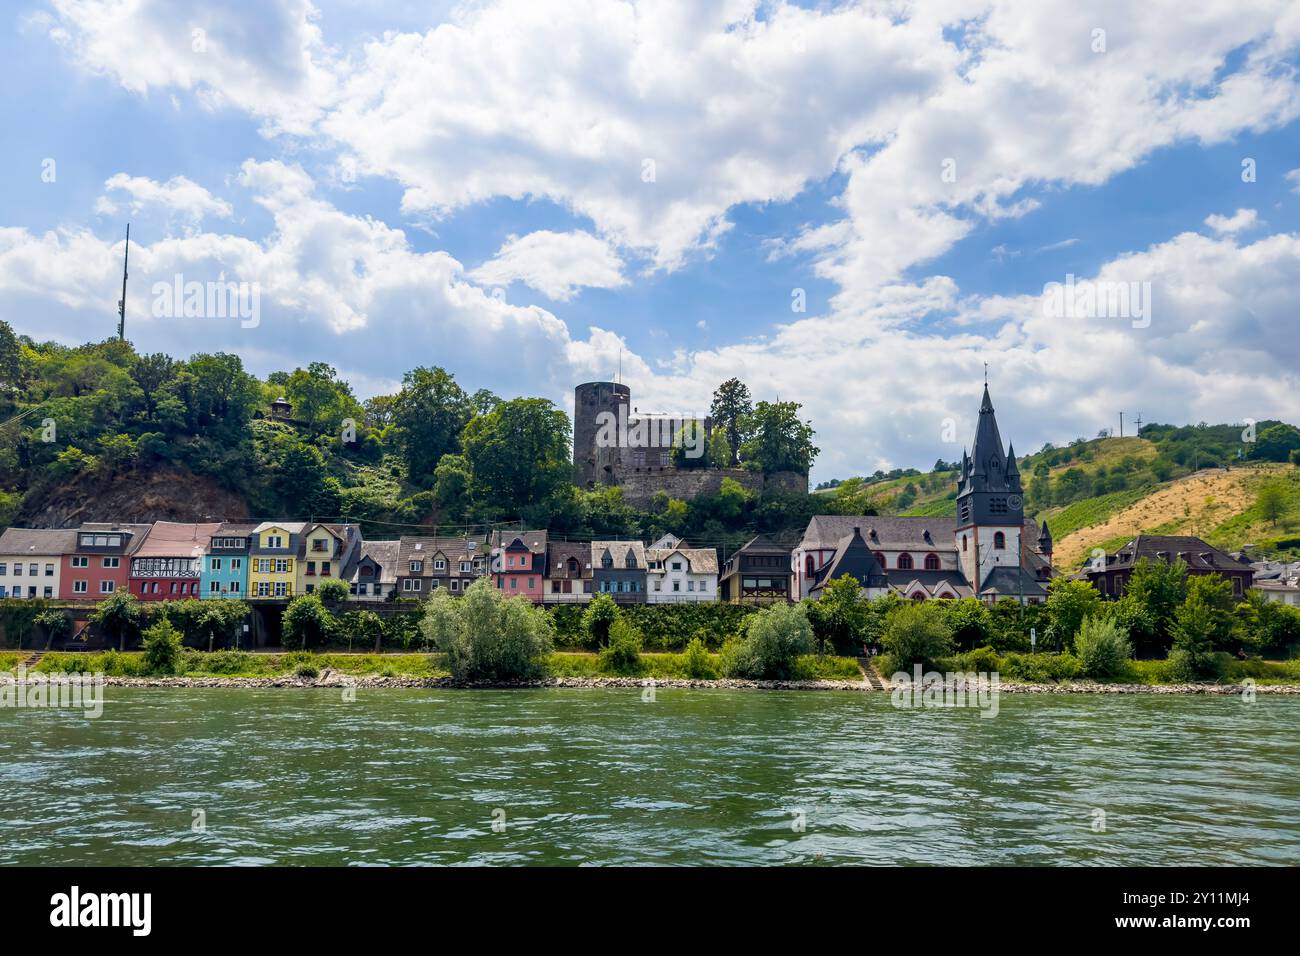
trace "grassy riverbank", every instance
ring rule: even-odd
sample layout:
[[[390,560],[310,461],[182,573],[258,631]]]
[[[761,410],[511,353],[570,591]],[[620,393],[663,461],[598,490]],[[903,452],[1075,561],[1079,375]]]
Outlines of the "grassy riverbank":
[[[438,678],[451,676],[443,654],[360,654],[299,652],[285,653],[207,652],[189,651],[183,654],[177,676],[230,678],[315,677],[328,669],[351,676],[364,677]],[[719,654],[708,654],[708,672],[689,674],[683,654],[649,653],[640,655],[640,667],[629,673],[602,669],[596,654],[581,652],[555,652],[545,657],[544,666],[548,677],[598,678],[603,677],[652,677],[658,679],[717,678],[721,673]],[[148,677],[142,653],[108,651],[101,653],[48,653],[33,670],[46,673],[73,672],[101,672],[112,677]],[[810,655],[797,659],[794,680],[862,680],[862,675],[855,658]],[[16,654],[4,654],[0,656],[0,670],[13,670],[20,656]]]

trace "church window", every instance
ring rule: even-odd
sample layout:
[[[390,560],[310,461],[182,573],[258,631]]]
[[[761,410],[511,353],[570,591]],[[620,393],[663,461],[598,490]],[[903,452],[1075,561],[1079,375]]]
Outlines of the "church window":
[[[1001,550],[1005,549],[1005,536],[1003,532],[999,531],[994,534],[994,548],[997,550]]]
[[[924,560],[924,564],[925,570],[932,571],[940,570],[940,558],[935,554],[927,554]]]
[[[814,559],[812,555],[808,555],[806,561],[806,572],[810,577],[814,572]]]
[[[962,540],[962,549],[964,552],[968,550],[968,539],[966,535],[963,535]]]
[[[897,567],[901,570],[909,570],[913,569],[913,560],[911,555],[907,553],[901,553],[897,560]]]

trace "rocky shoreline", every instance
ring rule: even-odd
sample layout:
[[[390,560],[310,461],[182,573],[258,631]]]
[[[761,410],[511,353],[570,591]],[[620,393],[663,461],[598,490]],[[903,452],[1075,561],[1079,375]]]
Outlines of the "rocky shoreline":
[[[499,689],[548,688],[597,689],[601,688],[716,689],[887,692],[893,688],[889,681],[883,682],[883,689],[867,681],[833,680],[781,680],[759,681],[732,679],[709,680],[612,677],[586,678],[560,677],[508,682],[466,682],[449,677],[427,678],[365,675],[354,676],[329,670],[314,679],[292,675],[260,678],[234,677],[104,677],[104,685],[114,687],[199,689],[204,688],[375,689]],[[1241,696],[1245,687],[1240,684],[1182,683],[1164,685],[1110,684],[1083,681],[1057,684],[998,683],[999,692],[1018,694],[1052,694],[1191,695]],[[1251,688],[1255,694],[1300,695],[1300,683],[1275,685],[1256,684]]]

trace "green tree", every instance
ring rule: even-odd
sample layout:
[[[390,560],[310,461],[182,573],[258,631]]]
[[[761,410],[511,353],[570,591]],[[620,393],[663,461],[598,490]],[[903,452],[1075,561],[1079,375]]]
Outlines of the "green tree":
[[[282,617],[282,642],[285,647],[296,646],[304,649],[324,644],[333,633],[334,619],[326,609],[319,596],[315,594],[303,594],[291,600]]]
[[[57,608],[49,608],[39,612],[33,621],[45,631],[47,647],[54,642],[63,640],[71,633],[72,621],[66,612]]]
[[[953,652],[954,644],[945,609],[938,602],[922,601],[905,601],[895,606],[888,616],[881,641],[894,666],[900,670],[909,668],[914,664],[930,667]]]
[[[1277,423],[1260,431],[1248,457],[1256,460],[1280,462],[1286,462],[1291,451],[1300,449],[1300,430],[1288,424]]]
[[[448,667],[458,680],[519,680],[536,678],[542,674],[545,657],[550,653],[553,641],[553,624],[546,610],[534,606],[525,598],[505,598],[486,577],[477,579],[459,600],[444,590],[437,590],[426,603],[420,627],[426,639],[445,654]]]
[[[348,599],[349,587],[345,582],[337,579],[323,580],[316,587],[315,592],[325,606],[329,606],[342,604]]]
[[[627,676],[632,676],[642,673],[643,666],[640,654],[643,644],[643,637],[639,629],[625,618],[620,617],[611,624],[608,644],[601,648],[597,656],[599,667],[603,672]]]
[[[324,362],[311,362],[306,370],[299,368],[288,376],[284,386],[286,396],[293,404],[295,418],[308,424],[315,433],[339,434],[344,418],[352,418],[354,422],[364,417],[364,413],[347,383],[339,378],[336,369]]]
[[[713,430],[721,433],[730,457],[727,464],[734,467],[739,463],[739,451],[747,436],[745,422],[754,411],[750,391],[738,378],[731,378],[720,385],[714,392],[710,412]]]
[[[460,451],[460,434],[471,418],[474,410],[469,397],[450,374],[440,368],[419,367],[404,375],[402,389],[395,398],[393,415],[407,464],[409,481],[427,487],[433,483],[435,469],[442,456]]]
[[[143,663],[149,673],[167,675],[175,674],[181,659],[182,641],[180,632],[164,617],[143,632]]]
[[[433,490],[434,501],[446,516],[454,518],[462,518],[468,509],[471,478],[470,465],[463,455],[448,455],[442,457],[435,470],[435,480]]]
[[[140,391],[144,409],[145,419],[150,422],[156,422],[159,402],[163,395],[165,387],[173,381],[175,374],[175,362],[164,353],[154,353],[137,357],[130,367],[130,376]]]
[[[948,602],[945,616],[957,649],[965,651],[989,644],[993,632],[994,624],[991,611],[980,601],[974,597]]]
[[[567,415],[546,399],[515,399],[500,404],[487,414],[474,418],[465,428],[463,438],[464,456],[469,465],[472,480],[471,493],[475,501],[499,513],[518,513],[523,509],[543,504],[573,478],[569,451],[570,427]]]
[[[1255,506],[1261,516],[1275,527],[1286,511],[1287,500],[1285,488],[1280,483],[1269,483],[1260,488],[1256,498]]]
[[[861,598],[861,586],[857,579],[847,575],[827,583],[817,601],[806,601],[807,615],[813,630],[816,654],[832,652],[843,654],[859,654],[869,615],[866,601]]]
[[[1174,675],[1179,680],[1194,680],[1217,677],[1219,670],[1218,661],[1215,654],[1216,632],[1220,625],[1219,612],[1204,600],[1189,600],[1179,607],[1175,615],[1173,627],[1173,647],[1168,658]]]
[[[785,471],[808,472],[819,450],[812,442],[814,432],[810,424],[797,417],[801,406],[794,402],[759,402],[752,414],[745,419],[742,427],[752,436],[741,445],[741,458],[768,472]]]
[[[798,657],[812,652],[814,641],[812,628],[802,604],[791,605],[782,603],[770,606],[746,619],[744,639],[723,645],[722,668],[725,676],[756,680],[783,680],[795,677]]]
[[[1052,645],[1061,650],[1069,650],[1085,618],[1100,614],[1101,597],[1090,582],[1059,577],[1053,579],[1048,586],[1048,597],[1045,603],[1048,617],[1048,638]]]
[[[147,612],[135,596],[126,591],[115,591],[110,597],[99,603],[90,616],[89,621],[100,629],[111,639],[117,639],[119,651],[125,651],[127,642],[136,638],[141,632],[148,617]]]
[[[1132,656],[1132,647],[1126,635],[1113,618],[1105,617],[1086,617],[1075,639],[1075,652],[1086,676],[1099,680],[1106,680],[1120,676],[1127,662]]]
[[[1187,564],[1180,560],[1171,564],[1141,557],[1133,568],[1124,593],[1150,614],[1155,635],[1161,650],[1168,648],[1171,640],[1175,613],[1187,596]]]
[[[6,396],[19,390],[22,383],[22,350],[21,345],[11,326],[0,319],[0,393]]]
[[[613,625],[620,617],[621,612],[613,598],[603,592],[595,595],[584,610],[582,618],[582,626],[591,646],[600,648],[606,645]]]

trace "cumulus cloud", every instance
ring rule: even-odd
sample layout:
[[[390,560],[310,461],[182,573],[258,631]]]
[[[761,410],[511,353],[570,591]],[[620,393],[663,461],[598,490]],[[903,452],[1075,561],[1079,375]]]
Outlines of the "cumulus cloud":
[[[515,281],[520,281],[555,301],[570,301],[583,287],[611,289],[626,285],[627,281],[622,272],[623,263],[610,244],[584,231],[561,233],[541,229],[521,237],[510,236],[493,258],[468,274],[474,281],[490,286],[506,286]]]
[[[1230,235],[1250,229],[1257,225],[1257,213],[1255,209],[1240,208],[1231,216],[1212,214],[1206,217],[1204,221],[1207,226],[1215,232],[1221,235]]]
[[[147,207],[157,207],[168,213],[176,213],[195,223],[209,215],[229,219],[233,211],[230,203],[215,197],[206,189],[184,176],[174,176],[163,184],[146,177],[134,177],[119,172],[105,181],[105,189],[110,193],[126,193],[127,203],[132,212],[138,212]],[[118,211],[117,200],[107,195],[99,197],[96,208],[99,213],[112,215]]]

